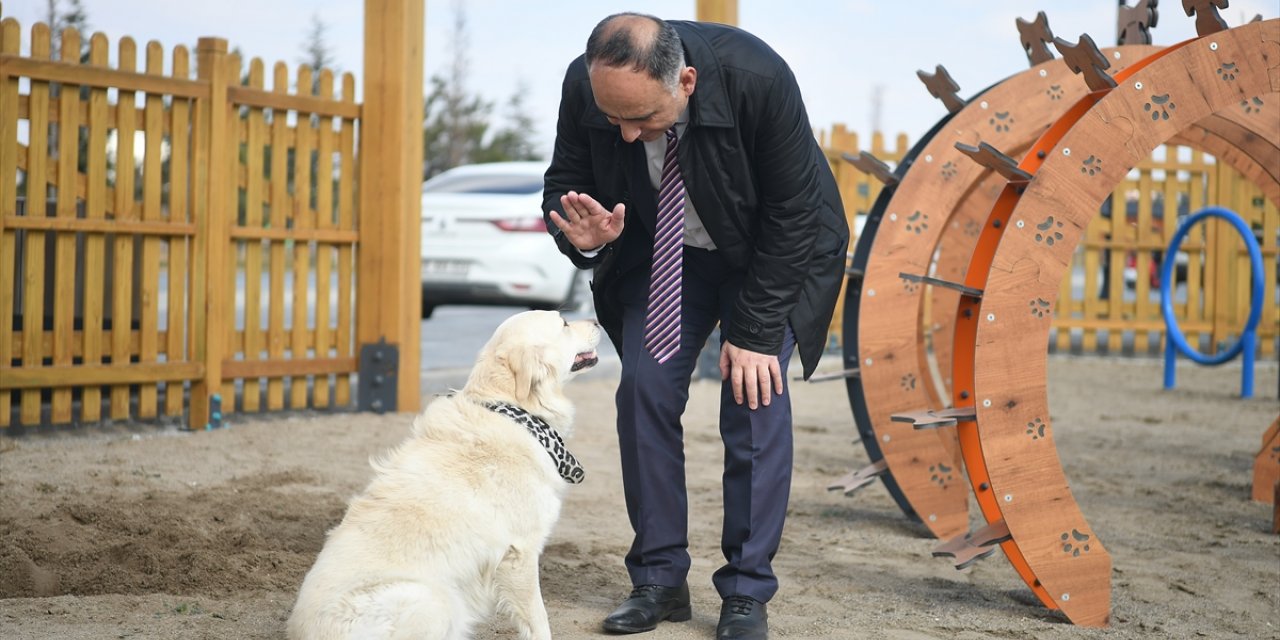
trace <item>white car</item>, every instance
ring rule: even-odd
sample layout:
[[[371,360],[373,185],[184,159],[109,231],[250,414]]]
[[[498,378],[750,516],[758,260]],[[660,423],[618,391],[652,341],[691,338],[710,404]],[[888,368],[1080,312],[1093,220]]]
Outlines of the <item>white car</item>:
[[[545,309],[578,310],[589,301],[588,272],[578,270],[558,249],[545,227],[541,207],[545,162],[504,162],[461,166],[441,173],[422,184],[421,252],[422,316],[427,319],[438,305],[461,304],[506,305]]]

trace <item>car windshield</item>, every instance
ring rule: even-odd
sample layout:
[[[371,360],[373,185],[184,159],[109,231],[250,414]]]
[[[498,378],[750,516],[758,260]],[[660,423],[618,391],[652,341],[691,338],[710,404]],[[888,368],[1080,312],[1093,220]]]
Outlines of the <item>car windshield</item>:
[[[496,174],[456,174],[452,175],[442,174],[427,181],[423,186],[423,193],[465,193],[488,194],[528,194],[541,192],[543,186],[542,175]]]

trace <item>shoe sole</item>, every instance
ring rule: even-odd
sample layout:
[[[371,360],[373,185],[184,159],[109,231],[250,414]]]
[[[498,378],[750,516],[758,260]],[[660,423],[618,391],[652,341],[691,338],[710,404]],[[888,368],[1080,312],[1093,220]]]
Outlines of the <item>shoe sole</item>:
[[[606,621],[603,625],[604,630],[613,633],[630,634],[647,632],[656,629],[656,624],[645,627],[633,627],[614,623],[610,623]],[[690,605],[682,608],[674,610],[658,621],[682,622],[689,621],[692,616],[692,610]]]

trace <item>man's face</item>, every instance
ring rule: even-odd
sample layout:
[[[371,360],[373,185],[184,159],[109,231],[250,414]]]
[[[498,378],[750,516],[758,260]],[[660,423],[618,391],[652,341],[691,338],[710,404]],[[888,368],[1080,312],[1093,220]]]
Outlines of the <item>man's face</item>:
[[[629,143],[637,140],[650,141],[661,138],[674,124],[687,105],[696,83],[696,70],[692,67],[686,67],[681,71],[678,85],[674,93],[663,83],[639,71],[596,64],[589,69],[590,80],[597,106],[605,115],[610,123],[619,126],[622,138]]]

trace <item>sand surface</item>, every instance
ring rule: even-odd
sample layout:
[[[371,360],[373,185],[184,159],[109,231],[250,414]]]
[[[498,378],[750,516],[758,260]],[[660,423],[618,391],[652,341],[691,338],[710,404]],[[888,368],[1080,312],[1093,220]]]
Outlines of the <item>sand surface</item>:
[[[769,608],[774,638],[1279,638],[1280,630],[1280,537],[1270,533],[1271,506],[1249,501],[1252,464],[1263,432],[1278,414],[1276,362],[1258,364],[1257,399],[1239,400],[1240,368],[1180,366],[1178,390],[1163,391],[1159,360],[1053,356],[1049,365],[1051,417],[1065,472],[1083,512],[1112,557],[1112,625],[1107,629],[1078,628],[1040,605],[999,552],[962,572],[929,554],[936,543],[922,526],[909,522],[879,483],[851,497],[826,491],[828,482],[865,463],[842,383],[796,384],[791,392],[795,413],[796,455],[790,514],[776,566],[783,586]],[[295,413],[261,418],[234,416],[230,429],[193,433],[139,424],[0,439],[0,637],[10,640],[33,638],[281,638],[297,587],[349,497],[371,476],[366,459],[403,439],[410,425],[409,415]],[[612,375],[598,374],[570,385],[580,416],[571,448],[588,469],[585,483],[569,490],[560,522],[541,560],[543,590],[556,638],[600,638],[599,622],[630,590],[621,560],[629,540],[613,426]],[[721,450],[715,422],[717,384],[697,382],[685,420],[691,514],[693,621],[661,626],[646,638],[713,638],[719,603],[709,578],[719,564]],[[477,637],[515,638],[508,626],[492,624]]]

